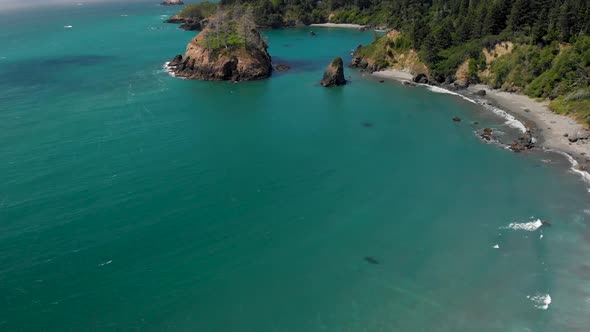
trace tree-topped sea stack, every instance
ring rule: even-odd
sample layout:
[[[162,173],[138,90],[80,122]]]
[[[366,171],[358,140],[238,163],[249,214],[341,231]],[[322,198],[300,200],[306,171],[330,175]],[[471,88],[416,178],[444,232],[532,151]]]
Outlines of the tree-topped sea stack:
[[[205,80],[223,80],[242,81],[262,79],[270,76],[272,69],[271,58],[267,50],[267,44],[256,27],[252,11],[248,10],[242,11],[238,5],[231,11],[219,11],[209,19],[208,24],[198,35],[189,42],[184,56],[178,54],[169,64],[170,69],[178,76],[190,79]]]
[[[324,73],[323,78],[320,83],[325,87],[329,87],[338,86],[346,84],[346,81],[344,76],[343,61],[340,57],[334,59],[326,69]]]

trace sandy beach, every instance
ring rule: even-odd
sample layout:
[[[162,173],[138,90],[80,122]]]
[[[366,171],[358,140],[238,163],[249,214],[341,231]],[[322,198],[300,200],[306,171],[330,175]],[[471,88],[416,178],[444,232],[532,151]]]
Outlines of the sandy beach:
[[[500,91],[485,85],[472,85],[466,90],[457,92],[475,99],[474,93],[481,90],[486,90],[486,95],[482,97],[477,95],[477,99],[482,99],[491,105],[503,110],[517,118],[532,132],[537,141],[537,147],[566,154],[575,160],[570,160],[574,165],[577,161],[578,165],[573,166],[579,169],[590,169],[590,141],[586,138],[590,136],[590,130],[569,117],[554,113],[549,109],[547,101],[537,101],[525,95]],[[389,79],[401,82],[411,80],[413,76],[408,72],[395,69],[388,69],[383,71],[375,72],[371,75],[378,78]],[[585,179],[590,180],[590,174],[584,172]],[[582,138],[576,140],[572,138]]]
[[[308,26],[315,27],[319,27],[338,28],[354,28],[358,29],[364,27],[363,25],[354,24],[336,23],[320,23],[316,24],[311,24]]]
[[[531,129],[534,135],[538,140],[538,146],[551,150],[564,152],[568,154],[578,161],[581,165],[590,166],[590,145],[587,139],[579,139],[574,142],[569,141],[572,138],[582,138],[586,137],[590,134],[587,128],[577,122],[572,118],[554,113],[549,109],[547,101],[537,101],[525,95],[496,90],[484,85],[473,85],[468,88],[468,91],[473,92],[485,89],[486,93],[485,99],[495,106],[508,112],[513,115]]]
[[[402,82],[405,81],[411,81],[413,76],[411,73],[406,71],[394,69],[387,69],[385,70],[372,73],[373,76],[384,79],[390,79]]]

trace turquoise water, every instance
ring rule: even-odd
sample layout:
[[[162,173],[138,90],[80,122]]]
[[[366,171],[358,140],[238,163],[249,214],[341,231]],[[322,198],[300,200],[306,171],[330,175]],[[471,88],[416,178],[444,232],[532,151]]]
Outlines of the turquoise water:
[[[511,133],[503,120],[460,98],[391,83],[381,84],[347,69],[350,85],[326,90],[318,85],[324,66],[335,56],[346,57],[356,45],[372,41],[372,33],[320,28],[313,39],[305,29],[266,32],[275,62],[292,64],[292,72],[278,73],[269,80],[249,83],[199,82],[171,78],[161,66],[183,50],[193,34],[160,22],[175,9],[145,3],[72,6],[0,15],[0,291],[0,331],[585,331],[590,328],[589,195],[586,184],[557,156],[542,153],[516,154],[479,140],[473,131],[488,126]],[[530,231],[505,228],[511,223],[527,223],[532,217],[551,221],[554,226]],[[546,311],[532,297],[548,295],[553,299]],[[459,124],[450,121],[455,115],[464,119]],[[364,257],[372,257],[380,264],[370,264]]]

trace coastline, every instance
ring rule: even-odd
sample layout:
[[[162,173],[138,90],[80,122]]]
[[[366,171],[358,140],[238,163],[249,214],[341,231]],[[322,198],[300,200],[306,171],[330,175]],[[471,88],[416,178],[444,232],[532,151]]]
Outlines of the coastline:
[[[511,93],[494,89],[486,85],[479,84],[470,86],[466,89],[455,92],[449,91],[449,93],[461,96],[479,104],[487,109],[498,109],[495,113],[504,112],[508,114],[500,114],[510,122],[511,117],[532,132],[537,141],[536,145],[543,150],[563,155],[572,164],[572,171],[582,176],[586,182],[590,184],[590,175],[587,171],[590,167],[590,142],[587,138],[590,134],[590,130],[569,117],[552,112],[549,108],[547,101],[537,101],[523,94]],[[373,73],[372,76],[402,82],[412,80],[412,75],[408,72],[396,69],[389,69]],[[486,93],[484,97],[474,94],[483,89]]]
[[[354,24],[342,23],[314,23],[316,24],[311,24],[308,26],[313,27],[318,27],[337,28],[353,28],[358,29],[366,27],[363,25]]]

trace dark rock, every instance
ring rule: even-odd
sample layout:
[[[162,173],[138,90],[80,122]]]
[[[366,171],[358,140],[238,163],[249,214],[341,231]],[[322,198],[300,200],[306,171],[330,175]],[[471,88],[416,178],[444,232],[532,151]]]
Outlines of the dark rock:
[[[452,121],[457,122],[461,122],[462,121],[461,118],[457,117],[454,117],[452,120]]]
[[[163,2],[160,4],[163,6],[177,6],[184,5],[184,2],[181,0],[167,0]]]
[[[207,19],[202,20],[197,18],[187,17],[182,17],[177,14],[168,19],[164,21],[164,23],[179,24],[181,29],[189,31],[201,30],[207,25],[208,21]]]
[[[493,130],[490,128],[484,128],[482,134],[479,136],[483,139],[487,141],[491,141],[495,139],[494,135],[493,134]]]
[[[553,225],[549,222],[547,221],[541,221],[543,227],[550,227]]]
[[[369,263],[374,265],[379,264],[379,261],[376,259],[372,257],[365,257],[364,260]]]
[[[323,78],[320,83],[325,87],[340,86],[346,84],[346,81],[344,75],[343,61],[341,57],[336,58],[329,64],[324,73]]]
[[[403,83],[402,84],[413,87],[417,86],[416,85],[416,84],[410,81],[406,80],[405,80],[401,82]]]
[[[477,90],[479,91],[475,92],[475,95],[481,96],[485,96],[487,94],[486,91],[482,89],[483,90]]]
[[[361,63],[362,59],[361,57],[353,57],[353,58],[350,65],[351,67],[355,68],[359,67],[360,63]]]
[[[412,81],[416,83],[423,84],[428,84],[429,80],[427,75],[423,73],[418,73],[413,76]]]
[[[452,84],[459,90],[465,89],[469,86],[468,82],[462,81],[456,81]]]
[[[530,112],[530,109],[526,108],[528,109],[524,109],[524,112],[528,112],[526,113]]]
[[[363,26],[359,28],[358,31],[363,32],[364,32],[368,29],[364,26]]]
[[[178,66],[182,61],[183,58],[181,54],[177,55],[176,56],[169,64],[169,66],[174,67]]]
[[[311,36],[316,36],[316,33],[314,31],[310,31],[309,34]]]
[[[373,127],[373,124],[369,122],[365,122],[364,121],[363,126],[369,128]]]
[[[534,140],[532,135],[530,131],[528,129],[527,131],[520,136],[520,137],[513,141],[513,143],[509,146],[512,151],[516,152],[520,152],[528,150],[533,148],[534,146]]]
[[[290,66],[282,64],[279,64],[274,67],[275,70],[280,72],[289,70],[290,68]]]
[[[384,83],[386,81],[384,80],[379,80],[379,83]]]

